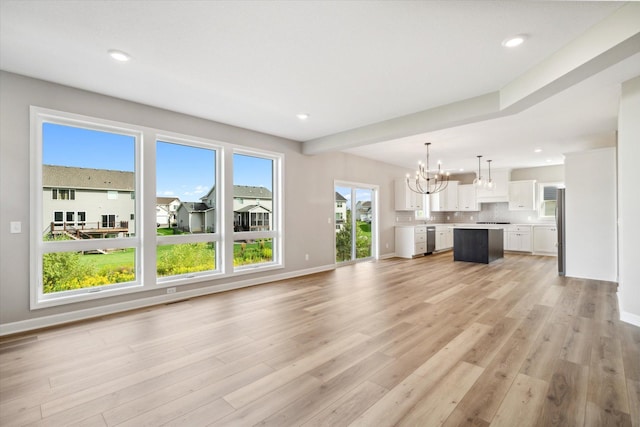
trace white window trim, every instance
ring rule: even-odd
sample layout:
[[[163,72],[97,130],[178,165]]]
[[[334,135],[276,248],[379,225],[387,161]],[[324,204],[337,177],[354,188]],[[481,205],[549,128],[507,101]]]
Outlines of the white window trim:
[[[334,229],[333,242],[333,260],[336,265],[346,265],[359,262],[365,262],[374,259],[379,259],[379,207],[379,185],[368,184],[341,180],[334,180],[333,188],[333,194],[335,194],[335,187],[338,186],[349,187],[361,189],[370,189],[372,192],[372,207],[373,213],[372,224],[376,225],[372,229],[372,237],[371,256],[366,258],[352,260],[339,263],[336,262],[336,240],[335,231]],[[353,210],[356,208],[352,200],[351,202],[352,218],[353,220]],[[334,226],[336,225],[335,218],[334,219]]]
[[[225,275],[225,268],[223,263],[222,232],[226,215],[221,215],[225,208],[225,204],[221,197],[220,191],[216,191],[215,210],[216,233],[204,233],[167,236],[156,236],[156,247],[161,245],[191,243],[216,243],[215,257],[216,269],[170,276],[156,277],[157,284],[164,287],[190,283]],[[224,146],[216,141],[166,132],[156,134],[153,146],[154,148],[153,164],[156,164],[155,150],[158,142],[163,142],[191,147],[206,149],[215,151],[215,164],[214,185],[218,188],[224,188],[224,178],[221,172],[223,164],[221,160],[224,150]],[[153,250],[153,258],[146,261],[152,263],[156,272],[156,252]],[[157,182],[154,175],[153,183]],[[155,188],[152,193],[156,194]]]
[[[268,231],[242,232],[232,232],[232,238],[230,243],[229,270],[236,275],[268,270],[284,268],[284,214],[283,210],[284,204],[284,154],[262,150],[235,146],[231,152],[231,166],[233,162],[233,155],[237,154],[268,159],[273,161],[272,205],[271,224],[272,229]],[[271,238],[273,259],[269,262],[233,267],[233,245],[236,240],[256,239]],[[226,199],[232,201],[229,210],[233,211],[233,165],[230,174],[229,184],[226,188],[230,196]],[[230,228],[233,230],[233,212],[231,212],[231,220]]]
[[[558,188],[564,188],[565,185],[564,182],[541,182],[537,184],[537,210],[538,218],[542,220],[554,219],[556,215],[544,215],[544,187],[549,186],[555,186]]]
[[[177,286],[284,268],[284,154],[241,146],[235,144],[190,136],[147,127],[54,110],[31,105],[30,140],[31,185],[30,198],[31,207],[30,224],[31,230],[42,230],[42,124],[48,122],[127,135],[135,137],[135,207],[137,219],[135,236],[115,239],[93,239],[89,241],[57,242],[43,242],[40,233],[31,233],[30,262],[31,271],[36,272],[30,278],[30,306],[31,310],[115,296],[162,289],[171,286]],[[207,233],[178,236],[156,236],[156,157],[155,149],[157,141],[181,144],[216,150],[216,185],[225,191],[216,192],[216,233]],[[233,157],[234,153],[273,159],[273,212],[270,218],[273,230],[268,232],[251,232],[250,238],[273,238],[274,261],[233,268],[233,241],[247,238],[246,232],[236,234],[233,230],[233,203],[227,203],[233,200]],[[42,268],[41,255],[50,252],[92,249],[97,247],[104,248],[135,248],[135,259],[136,281],[45,295],[42,291]],[[156,245],[161,244],[176,244],[190,242],[216,242],[216,270],[158,278],[156,271]],[[103,242],[109,245],[100,246]]]
[[[43,207],[42,194],[42,166],[43,162],[42,139],[43,123],[52,123],[120,134],[135,138],[134,146],[135,166],[135,190],[141,189],[140,163],[143,132],[127,124],[70,113],[62,112],[34,106],[30,106],[31,130],[30,135],[31,165],[31,187],[30,191],[31,203],[30,228],[36,232],[31,233],[30,261],[32,274],[30,278],[30,309],[37,309],[130,292],[144,283],[141,266],[142,246],[142,230],[136,230],[136,236],[113,239],[93,239],[87,241],[44,242],[40,230],[44,230],[42,211]],[[136,280],[129,282],[73,291],[67,291],[52,295],[43,293],[41,256],[46,253],[61,251],[71,251],[88,250],[98,248],[133,248],[135,252],[134,266]],[[135,205],[136,212],[141,212],[140,200],[136,200]]]

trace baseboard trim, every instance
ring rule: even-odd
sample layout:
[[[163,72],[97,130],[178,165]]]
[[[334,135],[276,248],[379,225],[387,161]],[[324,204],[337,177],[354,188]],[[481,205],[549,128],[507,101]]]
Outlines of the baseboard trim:
[[[620,294],[618,291],[617,295],[618,301],[618,305],[620,312],[620,320],[626,323],[628,323],[635,326],[640,327],[640,316],[632,313],[626,312],[622,310],[622,304],[620,298]]]
[[[70,312],[46,316],[20,321],[0,324],[0,336],[15,334],[64,324],[117,313],[137,309],[213,294],[226,291],[259,285],[281,280],[289,279],[332,270],[336,268],[336,264],[331,264],[312,268],[262,277],[235,281],[231,283],[217,285],[171,294],[161,295],[137,300]]]
[[[385,259],[394,258],[396,256],[394,251],[394,253],[390,253],[382,255],[379,256],[378,259]]]

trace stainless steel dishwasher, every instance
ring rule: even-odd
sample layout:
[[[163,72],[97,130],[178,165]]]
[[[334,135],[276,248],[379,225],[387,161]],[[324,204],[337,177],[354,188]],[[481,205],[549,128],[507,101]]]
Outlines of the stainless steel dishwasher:
[[[436,237],[435,226],[427,226],[426,249],[426,253],[429,254],[433,253],[435,250]]]

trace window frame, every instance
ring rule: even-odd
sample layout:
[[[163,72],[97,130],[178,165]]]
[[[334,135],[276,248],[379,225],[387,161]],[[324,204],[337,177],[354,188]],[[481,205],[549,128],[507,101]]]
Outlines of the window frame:
[[[123,293],[137,292],[144,282],[142,266],[142,233],[137,229],[135,235],[113,239],[101,239],[58,241],[43,241],[42,233],[35,232],[31,234],[30,263],[32,274],[30,278],[30,309],[36,309],[95,299]],[[117,283],[50,294],[43,293],[43,256],[48,253],[85,251],[108,248],[115,249],[134,249],[135,253],[134,260],[135,280],[123,283]],[[143,142],[143,131],[132,126],[117,122],[39,107],[30,106],[31,192],[31,211],[30,224],[31,230],[44,230],[43,199],[43,124],[50,123],[129,136],[134,138],[134,163],[135,191],[141,190],[142,181],[141,174],[141,149]],[[142,207],[140,201],[136,200],[134,205],[137,212],[141,212]]]
[[[556,187],[557,189],[564,188],[565,186],[564,182],[539,182],[537,186],[537,210],[538,218],[542,220],[550,220],[555,218],[555,214],[553,215],[544,215],[545,211],[544,207],[545,203],[544,196],[544,187]]]
[[[30,230],[44,230],[43,223],[50,220],[43,218],[43,123],[51,123],[119,134],[134,137],[134,164],[135,188],[131,195],[135,208],[135,235],[126,237],[69,241],[44,241],[41,233],[31,233],[30,258],[31,275],[30,280],[30,306],[32,310],[135,293],[161,290],[165,288],[203,282],[284,268],[284,153],[269,151],[147,127],[142,125],[126,123],[34,106],[30,106],[30,210]],[[216,232],[185,235],[179,239],[173,239],[169,236],[156,236],[156,145],[158,141],[196,146],[216,150],[215,185],[221,190],[216,193]],[[135,281],[111,284],[92,288],[43,294],[43,254],[56,252],[92,250],[96,248],[131,249],[135,251],[134,265]],[[233,228],[234,221],[233,202],[233,153],[266,158],[273,161],[272,211],[269,215],[271,231],[235,232]],[[203,241],[216,243],[216,270],[172,276],[158,277],[156,266],[156,248],[160,244],[194,243]],[[234,241],[248,238],[255,239],[272,238],[272,261],[233,268]],[[230,282],[212,283],[202,288],[211,287],[214,291],[216,287],[229,288]],[[86,222],[80,219],[80,212],[86,216],[86,211],[79,211],[75,214],[76,222]],[[242,286],[243,281],[239,279],[238,284]]]
[[[284,178],[284,154],[263,150],[236,146],[230,151],[231,177],[230,182],[227,188],[229,193],[226,198],[230,201],[229,209],[231,214],[230,218],[235,219],[235,212],[233,212],[233,170],[233,159],[235,154],[268,159],[273,162],[272,179],[272,208],[270,219],[271,231],[234,231],[231,223],[232,235],[229,243],[230,250],[228,258],[231,272],[235,275],[239,275],[274,269],[284,268],[284,226],[283,222],[284,192],[283,186]],[[236,241],[243,240],[255,240],[271,238],[272,246],[272,261],[268,262],[237,266],[233,266],[233,248]]]
[[[156,235],[154,253],[154,269],[158,286],[171,286],[190,283],[204,279],[208,279],[224,275],[225,271],[223,261],[223,241],[224,217],[221,213],[226,208],[220,191],[216,191],[215,198],[215,221],[217,225],[215,233],[200,233],[169,236],[160,236]],[[158,277],[157,272],[157,246],[165,245],[195,243],[211,243],[215,243],[215,269],[211,270]],[[159,142],[211,150],[215,151],[214,178],[214,186],[224,189],[224,181],[222,171],[222,158],[224,150],[224,146],[218,142],[194,137],[189,137],[166,132],[156,134],[154,142],[154,152]],[[155,184],[157,176],[157,167],[153,179]],[[155,155],[153,163],[157,166]],[[154,190],[154,198],[157,197]],[[154,213],[153,211],[155,224],[155,210]]]

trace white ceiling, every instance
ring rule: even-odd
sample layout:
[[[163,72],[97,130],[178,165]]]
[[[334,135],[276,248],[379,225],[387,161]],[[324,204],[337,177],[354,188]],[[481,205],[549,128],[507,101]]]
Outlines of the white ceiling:
[[[408,129],[391,139],[360,137],[358,129],[366,130],[378,123],[491,93],[498,93],[616,12],[626,2],[399,1],[0,1],[0,69],[301,141],[314,152],[341,150],[408,167],[424,154],[423,141],[433,141],[432,154],[451,168],[474,168],[477,153],[493,159],[495,167],[521,167],[560,163],[561,153],[614,144],[620,82],[640,74],[640,54],[613,59],[605,71],[575,79],[575,86],[560,91],[518,114],[495,118],[420,134]],[[502,39],[520,32],[530,36],[525,45],[511,51],[501,46]],[[132,55],[130,63],[115,63],[106,53],[108,49],[120,49]],[[349,144],[332,144],[323,142],[342,136]],[[300,111],[311,114],[304,122],[295,117]],[[537,156],[531,151],[537,146],[544,150]]]

